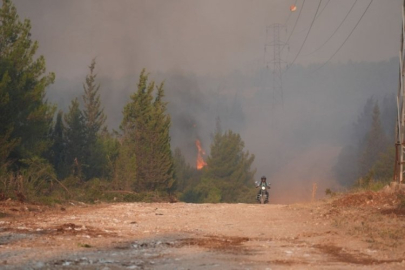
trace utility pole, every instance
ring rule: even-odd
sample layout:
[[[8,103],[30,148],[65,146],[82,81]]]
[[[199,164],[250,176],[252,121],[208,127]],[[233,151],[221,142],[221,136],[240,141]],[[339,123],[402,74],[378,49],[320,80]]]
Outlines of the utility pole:
[[[405,90],[404,81],[405,77],[404,74],[405,70],[404,57],[404,41],[405,19],[405,0],[404,0],[402,8],[402,23],[401,36],[400,55],[399,78],[399,84],[397,96],[397,111],[396,136],[396,140],[395,144],[396,148],[396,153],[394,171],[394,181],[401,185],[403,182],[404,169],[404,165],[405,135]]]
[[[266,42],[264,47],[265,53],[265,62],[266,68],[269,72],[269,66],[272,66],[272,105],[276,106],[281,104],[283,107],[283,95],[282,72],[282,65],[286,63],[281,59],[281,53],[282,49],[285,44],[281,41],[280,36],[280,29],[284,28],[284,26],[278,23],[276,23],[266,27]],[[266,60],[267,50],[268,47],[272,47],[273,51],[273,55],[272,59],[268,61]],[[272,30],[272,41],[268,43],[269,37],[269,30]]]

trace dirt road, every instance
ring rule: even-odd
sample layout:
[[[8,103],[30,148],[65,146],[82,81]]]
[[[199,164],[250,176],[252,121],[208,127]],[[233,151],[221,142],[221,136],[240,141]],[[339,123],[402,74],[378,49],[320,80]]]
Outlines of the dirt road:
[[[1,204],[0,233],[0,268],[5,269],[53,269],[57,268],[70,269],[405,269],[405,251],[402,239],[387,240],[389,244],[374,236],[374,242],[367,241],[367,233],[356,233],[355,226],[357,221],[371,225],[369,217],[378,214],[373,210],[358,210],[333,208],[330,203],[322,202],[311,204],[279,205],[221,204],[149,203],[127,203],[86,205],[82,204],[45,209],[41,206],[29,206],[12,202]],[[395,222],[390,225],[405,228],[404,217],[396,214]],[[395,220],[391,215],[388,220]]]

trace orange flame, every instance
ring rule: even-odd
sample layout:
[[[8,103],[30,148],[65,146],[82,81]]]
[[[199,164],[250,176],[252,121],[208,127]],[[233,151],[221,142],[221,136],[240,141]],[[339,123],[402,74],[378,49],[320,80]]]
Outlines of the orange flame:
[[[290,7],[290,11],[294,12],[295,10],[296,12],[297,7],[295,5],[291,5]]]
[[[203,155],[205,155],[205,151],[202,149],[200,141],[197,138],[195,142],[198,151],[197,156],[196,166],[199,171],[201,169],[208,164],[203,160]]]

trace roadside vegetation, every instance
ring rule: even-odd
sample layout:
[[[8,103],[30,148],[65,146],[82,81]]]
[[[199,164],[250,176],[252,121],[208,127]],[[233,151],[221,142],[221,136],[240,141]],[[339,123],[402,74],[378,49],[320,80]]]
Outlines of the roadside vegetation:
[[[52,204],[75,200],[87,202],[106,201],[181,201],[198,203],[243,202],[254,202],[255,194],[253,180],[256,170],[252,167],[255,156],[247,151],[240,135],[231,130],[223,131],[218,118],[216,129],[213,133],[206,165],[198,169],[188,163],[179,148],[173,149],[170,136],[171,118],[167,110],[164,83],[157,83],[150,79],[150,75],[145,69],[139,75],[138,84],[133,86],[133,91],[122,111],[120,130],[109,130],[106,124],[106,118],[98,89],[102,87],[97,79],[97,67],[95,58],[89,64],[88,74],[84,74],[82,94],[72,99],[67,111],[60,110],[46,100],[46,91],[56,78],[54,72],[47,73],[44,56],[36,56],[39,44],[31,38],[31,22],[27,19],[21,21],[11,0],[3,0],[0,15],[0,200],[11,199]],[[335,175],[341,185],[350,190],[380,190],[392,180],[395,150],[392,146],[395,109],[394,98],[387,97],[380,102],[371,97],[367,101],[353,128],[348,144],[342,149],[334,169]],[[335,191],[329,190],[327,194],[334,195]]]
[[[151,81],[146,70],[142,71],[132,93],[123,109],[122,122],[118,131],[110,131],[105,124],[107,117],[104,112],[99,93],[100,85],[97,80],[97,68],[95,59],[90,63],[88,73],[83,75],[84,79],[82,95],[72,99],[68,111],[64,112],[46,100],[46,89],[55,81],[55,73],[47,73],[44,56],[36,57],[39,44],[31,39],[31,25],[28,19],[21,21],[11,0],[3,0],[0,12],[0,200],[14,199],[23,202],[35,202],[51,204],[73,201],[93,202],[102,201],[176,201],[180,199],[189,202],[245,202],[252,200],[254,192],[251,187],[255,170],[251,169],[254,156],[243,150],[244,144],[239,134],[230,131],[222,132],[219,127],[214,136],[207,167],[199,171],[189,165],[179,149],[172,150],[170,133],[171,119],[166,107],[164,84]]]
[[[336,164],[334,168],[334,173],[336,178],[341,185],[349,189],[360,190],[379,190],[393,181],[395,157],[395,148],[392,143],[395,139],[394,131],[396,115],[395,97],[391,96],[385,98],[380,102],[372,97],[368,99],[362,111],[359,115],[357,121],[352,124],[352,132],[346,146],[342,148]],[[382,110],[379,108],[382,103]]]

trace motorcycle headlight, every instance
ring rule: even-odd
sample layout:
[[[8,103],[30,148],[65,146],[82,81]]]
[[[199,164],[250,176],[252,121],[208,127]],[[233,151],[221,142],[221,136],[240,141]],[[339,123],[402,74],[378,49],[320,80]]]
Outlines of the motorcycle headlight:
[[[265,187],[263,185],[262,190],[265,190]]]

